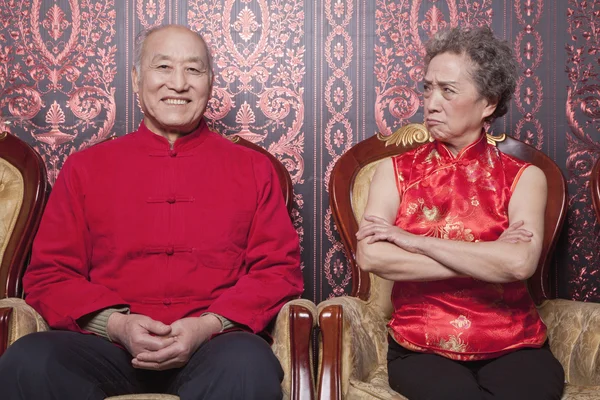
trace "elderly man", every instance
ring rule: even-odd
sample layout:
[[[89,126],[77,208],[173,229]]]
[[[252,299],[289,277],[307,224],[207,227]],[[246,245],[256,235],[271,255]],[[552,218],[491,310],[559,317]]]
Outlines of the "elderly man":
[[[11,346],[0,360],[0,385],[3,399],[101,399],[114,395],[156,391],[180,395],[180,399],[281,399],[282,369],[266,341],[256,334],[262,333],[286,301],[299,296],[302,291],[298,238],[288,216],[278,180],[269,160],[259,153],[233,144],[209,130],[202,118],[211,94],[212,78],[210,55],[202,37],[182,26],[161,26],[139,35],[132,78],[145,118],[137,131],[70,156],[56,182],[35,241],[31,263],[24,278],[26,301],[47,320],[53,331],[27,335]]]

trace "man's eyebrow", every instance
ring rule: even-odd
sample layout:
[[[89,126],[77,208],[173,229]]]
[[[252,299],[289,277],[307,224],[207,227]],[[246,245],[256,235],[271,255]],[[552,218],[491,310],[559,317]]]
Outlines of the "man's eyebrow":
[[[190,57],[186,59],[185,58],[185,62],[196,62],[200,63],[204,65],[205,63],[205,62],[202,57],[196,56],[192,57]]]
[[[153,57],[151,61],[152,63],[156,63],[162,61],[171,61],[171,57],[167,55],[163,54],[158,54]],[[194,57],[190,57],[184,60],[184,62],[197,62],[203,65],[203,66],[207,64],[206,63],[201,56],[195,56]]]
[[[156,63],[160,61],[169,61],[171,58],[169,56],[162,54],[157,54],[152,58],[151,63]]]

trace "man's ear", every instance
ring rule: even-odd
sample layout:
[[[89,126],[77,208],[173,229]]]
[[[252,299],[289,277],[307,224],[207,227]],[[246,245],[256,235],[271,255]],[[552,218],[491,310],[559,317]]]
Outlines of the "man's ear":
[[[211,100],[213,92],[214,76],[214,71],[211,75],[209,86],[209,93],[208,100]]]
[[[139,80],[138,72],[136,68],[137,67],[133,67],[131,73],[132,84],[132,88],[134,93],[138,93],[139,89],[139,85],[138,78]]]

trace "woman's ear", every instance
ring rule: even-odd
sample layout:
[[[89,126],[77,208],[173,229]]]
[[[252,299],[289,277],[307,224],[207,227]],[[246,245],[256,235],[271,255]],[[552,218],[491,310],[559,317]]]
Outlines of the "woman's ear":
[[[482,120],[486,120],[487,118],[493,114],[496,109],[498,104],[498,100],[483,99],[487,104],[484,108],[482,112]]]

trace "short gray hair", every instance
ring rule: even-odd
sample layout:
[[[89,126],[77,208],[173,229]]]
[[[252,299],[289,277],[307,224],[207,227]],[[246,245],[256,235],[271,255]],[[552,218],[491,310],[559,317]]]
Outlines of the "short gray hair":
[[[469,72],[481,96],[489,100],[497,102],[497,106],[493,114],[486,118],[487,123],[506,114],[508,110],[510,101],[516,88],[516,84],[518,76],[517,65],[511,47],[506,41],[496,38],[488,26],[481,27],[458,27],[439,32],[426,43],[425,69],[427,69],[431,60],[436,56],[443,53],[451,53],[459,55],[465,54],[470,60],[473,66]]]
[[[138,33],[135,40],[133,65],[139,77],[141,72],[141,65],[143,50],[146,41],[149,36],[156,32],[169,27],[180,26],[189,29],[189,28],[182,25],[170,24],[165,25],[159,25],[146,29],[144,29]],[[211,79],[213,75],[212,62],[212,57],[210,49],[202,35],[198,32],[195,31],[189,30],[195,33],[203,43],[207,53],[209,74]]]

